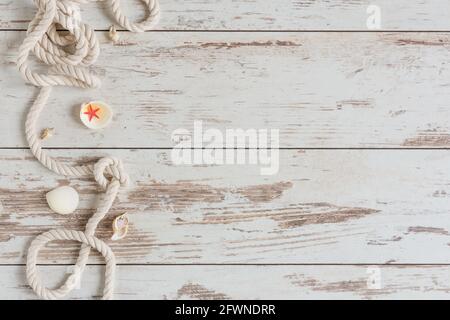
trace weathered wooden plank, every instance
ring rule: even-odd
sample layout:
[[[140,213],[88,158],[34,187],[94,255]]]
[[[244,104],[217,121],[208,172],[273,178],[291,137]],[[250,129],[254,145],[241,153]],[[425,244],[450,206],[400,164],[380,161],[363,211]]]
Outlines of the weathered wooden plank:
[[[116,285],[116,299],[176,299],[199,300],[222,299],[249,299],[253,300],[268,299],[450,299],[450,266],[339,266],[309,265],[307,266],[118,266]],[[1,266],[0,271],[0,299],[37,299],[27,284],[24,266]],[[83,299],[98,298],[101,294],[101,283],[103,268],[99,266],[87,266],[80,289],[73,291],[70,296],[71,299]],[[49,285],[57,285],[64,274],[70,272],[67,266],[44,266],[39,268]]]
[[[109,154],[122,158],[133,181],[129,189],[123,190],[106,220],[100,224],[97,235],[104,239],[110,238],[112,218],[126,211],[130,213],[132,223],[131,232],[125,241],[111,243],[120,263],[142,264],[151,263],[366,263],[370,264],[399,263],[450,263],[450,222],[448,215],[450,188],[448,177],[450,170],[450,151],[444,150],[281,150],[280,155],[280,169],[277,175],[261,176],[258,166],[251,165],[177,166],[172,164],[170,150],[51,150],[63,160],[89,160],[86,155],[96,157]],[[32,238],[42,232],[55,227],[82,229],[95,206],[97,187],[90,179],[65,179],[47,172],[26,150],[1,150],[0,200],[2,204],[0,236],[0,264],[23,264],[27,246]],[[52,188],[71,183],[81,194],[80,209],[72,216],[59,216],[50,212],[45,201],[45,192]],[[71,263],[79,246],[72,244],[51,243],[41,256],[41,263]],[[102,262],[97,256],[91,262]]]
[[[450,30],[448,15],[450,8],[449,2],[445,0],[424,1],[420,0],[379,0],[375,2],[370,0],[348,1],[344,0],[279,0],[275,1],[265,0],[255,0],[251,1],[241,0],[230,1],[224,0],[213,1],[205,0],[166,0],[161,2],[163,14],[158,30],[367,30],[367,18],[374,12],[367,13],[368,6],[374,4],[380,8],[381,28],[385,30]],[[36,10],[31,1],[23,0],[0,0],[0,28],[7,29],[24,29]],[[110,17],[109,2],[83,5],[83,19],[99,29],[107,29],[113,22]],[[130,17],[143,18],[142,7],[134,0],[125,8]]]
[[[205,129],[215,128],[223,131],[228,128],[280,129],[280,147],[450,147],[449,100],[450,57],[448,50],[450,35],[444,33],[174,33],[148,33],[139,35],[125,34],[123,46],[112,46],[101,33],[103,51],[96,72],[105,80],[101,90],[55,89],[40,127],[56,127],[56,136],[45,142],[48,147],[174,147],[171,135],[175,129],[184,128],[192,131],[194,121],[201,120]],[[0,98],[2,109],[0,140],[0,147],[26,147],[23,135],[23,124],[26,111],[37,92],[33,87],[25,85],[14,65],[17,49],[24,36],[24,32],[1,32],[0,53],[2,94]],[[114,124],[100,132],[88,132],[80,123],[77,114],[80,103],[100,98],[111,103],[116,112]]]

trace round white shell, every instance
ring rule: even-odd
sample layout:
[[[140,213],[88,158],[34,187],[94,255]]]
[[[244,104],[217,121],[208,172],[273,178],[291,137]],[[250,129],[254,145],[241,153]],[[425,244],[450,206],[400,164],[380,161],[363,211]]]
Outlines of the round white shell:
[[[46,196],[47,202],[50,208],[56,213],[65,215],[66,214],[70,214],[74,212],[77,208],[79,203],[79,196],[76,190],[71,187],[67,186],[63,186],[55,189],[47,193]]]
[[[113,117],[113,113],[111,107],[107,104],[103,102],[99,101],[92,101],[82,105],[80,111],[80,118],[83,124],[87,127],[95,130],[104,128],[109,125]],[[95,113],[96,117],[91,117],[87,114],[89,106],[91,106],[95,110],[99,109]]]

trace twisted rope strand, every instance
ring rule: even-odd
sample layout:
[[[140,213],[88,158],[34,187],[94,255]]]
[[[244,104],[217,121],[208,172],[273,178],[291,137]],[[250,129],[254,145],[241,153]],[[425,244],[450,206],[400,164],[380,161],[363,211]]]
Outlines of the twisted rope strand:
[[[87,263],[91,248],[101,253],[105,260],[106,266],[103,299],[112,299],[114,289],[115,257],[110,247],[94,235],[99,223],[109,211],[121,187],[127,184],[129,180],[120,159],[109,157],[102,158],[97,163],[77,166],[68,165],[53,158],[43,149],[36,128],[39,117],[47,102],[54,86],[66,86],[86,88],[98,88],[101,84],[100,79],[91,73],[88,68],[97,60],[99,53],[99,43],[92,28],[80,20],[80,5],[85,3],[105,0],[33,0],[38,10],[28,27],[27,36],[20,47],[17,64],[19,70],[26,81],[40,88],[39,94],[29,110],[25,125],[26,136],[31,152],[42,165],[59,175],[78,177],[92,175],[101,188],[105,190],[98,207],[87,223],[84,232],[64,229],[54,229],[37,236],[28,249],[26,274],[29,283],[38,296],[44,299],[62,299],[75,288],[81,277]],[[68,240],[77,241],[82,244],[73,272],[59,288],[49,289],[44,286],[37,270],[38,253],[47,243],[56,240]],[[144,21],[137,23],[131,22],[121,11],[120,0],[109,0],[113,14],[118,24],[129,31],[142,32],[150,29],[158,22],[160,13],[158,0],[141,0],[148,8],[148,16]],[[44,63],[51,67],[48,73],[38,73],[31,70],[28,61],[31,52]],[[67,30],[69,34],[64,36],[57,31],[57,24]],[[67,46],[73,46],[73,52],[68,51]]]

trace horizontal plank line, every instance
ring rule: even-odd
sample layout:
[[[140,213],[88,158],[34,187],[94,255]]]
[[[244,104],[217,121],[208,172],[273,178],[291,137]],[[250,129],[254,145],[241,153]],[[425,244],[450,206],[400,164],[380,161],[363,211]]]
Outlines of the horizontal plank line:
[[[394,150],[402,151],[411,150],[425,151],[427,150],[431,151],[435,150],[446,151],[450,151],[450,147],[281,147],[277,150]],[[172,150],[172,147],[45,147],[44,150]],[[212,150],[216,149],[229,150],[271,150],[271,148],[185,148],[185,150]],[[29,150],[29,147],[0,147],[0,150]]]
[[[337,29],[327,30],[303,30],[299,29],[273,30],[255,30],[251,29],[231,30],[223,30],[219,29],[207,30],[172,30],[157,29],[145,31],[151,33],[196,33],[450,33],[450,30],[388,30],[390,29],[382,30],[341,30]],[[0,32],[24,32],[28,29],[19,29],[15,28],[11,29],[6,29],[2,28]],[[101,32],[109,32],[109,29],[97,29],[94,31]],[[117,30],[117,32],[129,32],[131,31],[125,30]],[[68,31],[63,29],[58,29],[58,31]]]
[[[199,263],[191,264],[183,263],[179,264],[171,263],[162,263],[142,264],[124,263],[120,263],[116,266],[132,266],[151,267],[166,266],[170,267],[187,266],[374,266],[387,267],[391,266],[396,267],[404,267],[421,266],[450,267],[450,263],[390,263],[386,264],[376,263],[250,263]],[[37,266],[70,266],[75,265],[72,263],[66,263],[62,264],[37,264]],[[10,266],[24,267],[26,266],[25,262],[24,264],[0,264],[0,267],[12,267]],[[105,264],[97,263],[87,264],[89,266],[105,266]]]

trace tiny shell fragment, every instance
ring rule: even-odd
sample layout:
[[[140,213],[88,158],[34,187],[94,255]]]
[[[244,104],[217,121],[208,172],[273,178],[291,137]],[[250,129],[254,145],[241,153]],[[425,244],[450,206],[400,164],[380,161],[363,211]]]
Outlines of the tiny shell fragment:
[[[113,114],[112,110],[109,105],[103,102],[99,101],[91,101],[93,102],[86,103],[81,106],[80,114],[80,118],[85,126],[91,129],[100,129],[104,128],[109,125],[112,119]]]
[[[111,240],[115,241],[120,240],[126,237],[127,233],[128,233],[129,221],[127,213],[117,217],[113,222],[113,230],[114,232],[112,238],[111,236]]]
[[[114,41],[112,42],[117,42],[120,38],[120,37],[114,25],[113,24],[110,28],[109,32],[109,36],[110,40]]]
[[[44,140],[53,136],[54,132],[54,128],[47,128],[43,129],[40,136],[41,140]]]

